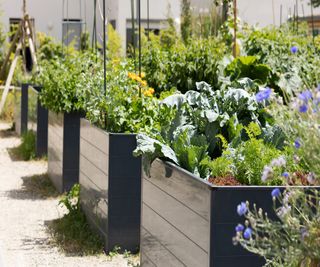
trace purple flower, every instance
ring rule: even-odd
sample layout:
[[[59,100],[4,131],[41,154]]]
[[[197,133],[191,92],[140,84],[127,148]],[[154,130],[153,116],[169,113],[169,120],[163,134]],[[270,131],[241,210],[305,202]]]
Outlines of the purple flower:
[[[304,104],[305,105],[301,105],[299,108],[299,112],[304,113],[306,113],[308,110],[308,106]]]
[[[305,103],[309,102],[307,101],[313,97],[312,95],[312,92],[309,90],[305,90],[307,91],[301,92],[298,96],[298,98],[305,102]]]
[[[245,202],[240,202],[242,203],[237,206],[237,212],[239,216],[242,216],[246,214],[247,210],[247,206]]]
[[[256,100],[257,102],[261,102],[265,100],[268,100],[270,98],[272,91],[269,87],[267,87],[259,91],[256,95]]]
[[[297,46],[293,46],[294,47],[291,47],[290,51],[292,52],[290,53],[296,54],[298,51],[298,47]]]
[[[289,173],[288,172],[284,172],[282,175],[283,177],[288,178],[289,177]]]
[[[238,224],[235,228],[236,232],[243,232],[244,228],[245,227],[241,224]]]
[[[248,227],[248,229],[247,227],[243,234],[243,237],[246,239],[250,239],[252,236],[252,229]]]
[[[272,192],[271,194],[273,198],[274,197],[275,198],[280,196],[281,194],[281,192],[279,188],[275,188]]]
[[[301,146],[300,140],[297,138],[294,142],[295,148],[299,149]]]
[[[320,85],[319,83],[316,89],[319,91],[320,91]]]

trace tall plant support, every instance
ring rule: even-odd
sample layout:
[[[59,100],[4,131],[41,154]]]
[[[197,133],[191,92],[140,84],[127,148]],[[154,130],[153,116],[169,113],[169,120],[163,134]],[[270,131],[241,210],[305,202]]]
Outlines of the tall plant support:
[[[298,8],[299,4],[298,6],[298,0],[296,0],[296,30],[298,34],[299,30],[299,6]]]
[[[142,70],[142,49],[141,36],[142,32],[141,23],[141,0],[137,0],[137,12],[138,26],[139,34],[138,32],[139,46],[139,75],[141,78]],[[141,97],[142,93],[141,86],[139,88],[139,97]]]
[[[9,50],[6,56],[0,71],[0,77],[3,78],[5,74],[10,57],[11,54],[16,47],[15,55],[10,67],[9,73],[6,79],[6,82],[3,94],[1,99],[0,106],[0,114],[1,114],[8,94],[13,77],[16,66],[22,49],[29,46],[33,63],[37,70],[38,67],[37,64],[37,60],[35,52],[35,47],[33,39],[33,34],[32,25],[30,21],[29,15],[27,14],[26,1],[27,0],[23,0],[23,16],[20,23]],[[22,50],[22,54],[26,53]]]
[[[312,29],[313,43],[315,39],[315,30],[314,19],[313,4],[313,0],[310,0],[311,4],[310,2],[311,10],[311,15]]]
[[[136,32],[135,25],[135,15],[134,11],[135,5],[134,0],[131,0],[131,15],[132,31],[132,41],[133,55],[135,71],[136,71],[136,45],[135,40],[136,40],[135,36]]]
[[[104,96],[106,97],[107,92],[106,69],[106,64],[107,60],[106,53],[106,2],[107,1],[103,0],[103,57],[104,75]],[[105,116],[105,128],[107,128],[107,122],[106,113]]]
[[[148,41],[150,41],[150,3],[149,1],[151,0],[147,0],[147,33]]]
[[[96,14],[97,6],[97,0],[94,0],[94,11],[93,24],[92,41],[92,48],[94,51],[96,55],[97,53],[97,18]]]
[[[237,0],[233,0],[234,14],[234,37],[233,44],[234,42],[233,49],[233,55],[235,59],[237,56]]]

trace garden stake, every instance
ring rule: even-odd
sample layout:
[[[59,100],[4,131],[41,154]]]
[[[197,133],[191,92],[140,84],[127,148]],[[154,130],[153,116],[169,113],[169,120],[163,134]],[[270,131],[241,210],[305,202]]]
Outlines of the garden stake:
[[[296,26],[297,34],[299,31],[299,20],[298,5],[298,0],[296,0]]]
[[[136,34],[135,27],[135,22],[134,5],[134,0],[131,0],[131,14],[132,30],[132,38],[133,54],[134,64],[135,72],[137,71],[136,64],[136,49],[135,38],[136,40],[135,36]]]
[[[104,70],[104,95],[106,98],[106,11],[105,0],[103,0],[103,52]],[[105,126],[107,129],[107,124],[106,113],[105,116]]]
[[[313,0],[310,0],[311,4],[310,3],[311,9],[311,17],[312,25],[312,29],[313,43],[315,39],[315,31],[314,20],[313,5]]]
[[[235,59],[237,56],[237,0],[233,0],[234,10],[234,38],[233,55]]]
[[[147,0],[147,33],[148,41],[150,41],[150,5],[149,0]]]
[[[142,47],[141,40],[141,0],[137,0],[138,6],[137,5],[138,13],[138,17],[139,33],[139,76],[141,79],[142,69],[142,52],[141,45]],[[142,86],[139,86],[139,96],[140,98],[142,94],[141,87]]]

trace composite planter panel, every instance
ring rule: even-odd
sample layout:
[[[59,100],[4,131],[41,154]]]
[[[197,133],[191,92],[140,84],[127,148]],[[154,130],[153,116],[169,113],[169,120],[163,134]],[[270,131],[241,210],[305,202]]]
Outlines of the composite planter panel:
[[[141,225],[141,262],[143,267],[156,266],[161,266],[228,267],[260,267],[264,265],[264,260],[258,256],[248,252],[241,247],[233,245],[232,239],[235,234],[235,225],[244,222],[244,218],[237,215],[236,208],[239,203],[248,200],[251,204],[255,203],[269,214],[274,214],[271,193],[274,187],[251,187],[247,186],[237,187],[219,187],[213,186],[205,181],[194,176],[190,173],[172,164],[157,160],[152,165],[150,178],[144,175],[142,181],[142,218]]]
[[[141,185],[141,159],[137,158],[132,155],[133,151],[136,147],[136,136],[132,134],[116,134],[108,133],[92,125],[87,120],[81,119],[80,158],[80,175],[81,195],[80,199],[82,207],[93,229],[104,239],[106,252],[113,250],[117,245],[123,250],[127,250],[133,252],[138,252],[140,243]]]
[[[77,113],[73,113],[57,114],[49,110],[48,143],[48,174],[56,188],[60,192],[69,191],[73,185],[79,182],[79,157],[80,135],[80,122],[81,114]]]
[[[48,139],[48,110],[43,107],[40,102],[38,95],[41,89],[41,86],[33,86],[33,87],[28,84],[22,84],[21,89],[21,94],[17,97],[15,111],[15,129],[18,134],[22,135],[28,131],[34,131],[36,138],[36,156],[39,157],[45,156],[47,153]]]
[[[33,130],[36,136],[36,156],[41,157],[47,155],[48,145],[48,110],[42,106],[39,97],[39,93],[43,87],[37,86],[32,86],[34,87],[29,86],[27,93],[28,108],[27,109],[27,127],[28,131]]]
[[[15,122],[15,130],[18,135],[22,135],[22,134],[27,132],[28,122],[28,88],[29,84],[22,84],[21,86],[21,90],[20,95],[18,95],[16,99],[15,110],[14,120]]]

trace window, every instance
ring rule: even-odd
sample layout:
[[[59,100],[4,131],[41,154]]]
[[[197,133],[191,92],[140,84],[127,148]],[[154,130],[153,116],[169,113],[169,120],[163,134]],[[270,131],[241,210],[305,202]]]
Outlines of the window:
[[[63,22],[62,27],[63,43],[67,46],[73,43],[75,48],[78,49],[80,49],[80,40],[82,32],[82,27],[83,23],[81,19],[64,19]]]

